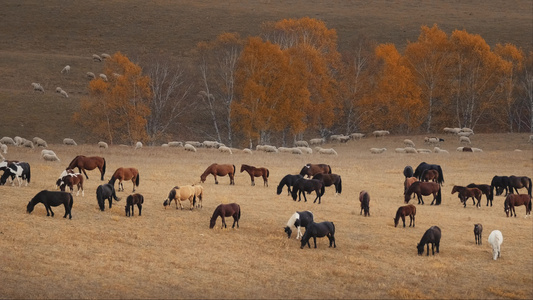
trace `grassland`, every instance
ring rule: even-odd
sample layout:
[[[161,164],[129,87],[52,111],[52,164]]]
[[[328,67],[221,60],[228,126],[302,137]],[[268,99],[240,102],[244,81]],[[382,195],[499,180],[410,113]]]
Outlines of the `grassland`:
[[[28,161],[33,169],[31,183],[26,187],[0,186],[0,298],[326,298],[425,299],[429,298],[464,299],[533,299],[533,218],[525,218],[524,206],[517,208],[518,218],[507,218],[503,210],[503,196],[496,196],[493,206],[476,208],[469,202],[465,209],[451,192],[452,185],[465,185],[472,182],[488,184],[494,175],[522,175],[533,177],[533,150],[525,134],[476,134],[471,141],[484,153],[457,153],[457,138],[447,137],[441,148],[449,150],[450,154],[411,155],[394,153],[393,149],[402,146],[403,137],[368,138],[334,146],[339,156],[252,153],[248,156],[235,149],[233,156],[202,148],[196,153],[160,147],[145,147],[139,150],[124,146],[114,146],[104,151],[93,144],[73,147],[56,144],[50,145],[62,162],[44,162],[38,150],[9,147],[8,158]],[[122,200],[103,212],[99,211],[94,191],[100,183],[98,171],[90,171],[84,196],[74,196],[73,220],[62,219],[63,207],[55,208],[56,217],[46,217],[45,207],[39,204],[31,215],[25,212],[27,202],[42,189],[54,189],[55,179],[76,154],[105,156],[107,163],[106,181],[117,167],[137,167],[140,171],[140,185],[137,191],[146,196],[142,216],[125,217],[124,202],[132,187],[131,183],[125,183],[126,192],[118,193]],[[415,166],[423,161],[440,164],[445,174],[442,206],[417,205],[416,228],[395,228],[392,219],[397,208],[403,204],[403,168],[407,165]],[[212,162],[265,166],[270,169],[269,187],[251,186],[247,173],[237,174],[234,187],[225,176],[217,186],[211,176],[204,184],[205,196],[203,209],[188,210],[164,209],[162,203],[173,186],[197,182],[201,173]],[[334,197],[333,187],[327,188],[321,205],[294,201],[284,193],[276,196],[276,186],[284,175],[297,173],[305,163],[329,163],[334,172],[343,176],[343,194]],[[311,209],[317,221],[333,221],[336,226],[337,249],[328,248],[327,239],[318,239],[318,249],[300,249],[299,241],[287,238],[283,229],[292,212]],[[220,219],[214,229],[208,229],[209,218],[218,203],[239,202],[243,211],[239,229],[220,229]],[[415,247],[425,230],[434,224],[442,228],[441,252],[434,256],[417,256]],[[493,262],[487,238],[493,229],[500,229],[504,236],[501,259]],[[359,215],[358,193],[364,189],[371,193],[370,218]],[[483,223],[483,246],[475,245],[473,231],[474,223]],[[390,150],[380,155],[369,154],[369,147],[385,147]],[[423,147],[423,136],[410,137],[419,147]]]

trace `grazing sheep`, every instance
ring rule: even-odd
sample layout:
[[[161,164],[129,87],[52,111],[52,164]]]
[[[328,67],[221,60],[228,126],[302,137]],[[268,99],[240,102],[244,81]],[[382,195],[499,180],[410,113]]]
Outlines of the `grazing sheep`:
[[[422,148],[423,149],[416,149],[418,153],[424,154],[428,154],[433,152],[431,150]]]
[[[193,145],[186,143],[184,147],[184,148],[186,151],[197,152],[196,148]]]
[[[462,144],[466,144],[470,145],[471,143],[470,138],[466,136],[460,136],[459,141]]]
[[[365,137],[365,134],[361,133],[352,133],[351,135],[350,133],[350,138],[356,140],[357,140],[361,139]]]
[[[416,149],[413,147],[405,147],[405,152],[411,154],[416,154],[418,153],[417,149]]]
[[[324,148],[316,147],[320,149],[317,151],[319,154],[332,155],[338,155],[336,151],[332,148]]]
[[[307,141],[303,140],[298,140],[300,141],[295,141],[294,145],[296,146],[294,147],[309,147],[309,145]]]
[[[38,137],[35,137],[33,140],[34,144],[39,147],[45,147],[46,149],[47,145],[46,141]]]
[[[98,55],[97,54],[93,54],[92,57],[94,62],[102,62],[102,58]]]
[[[99,142],[98,143],[98,147],[101,148],[108,149],[108,144],[105,142],[101,141]]]
[[[219,147],[218,149],[220,152],[232,154],[232,150],[229,147],[223,146]]]
[[[203,147],[203,144],[201,142],[195,141],[186,141],[185,144],[189,144],[195,146],[193,147],[199,148]]]
[[[346,143],[351,138],[348,136],[346,136],[342,134],[340,135],[331,135],[330,137],[330,141],[333,142]]]
[[[34,145],[32,141],[28,140],[24,140],[23,145],[25,147],[29,148],[34,149]]]
[[[139,149],[143,147],[143,146],[142,142],[138,141],[135,146],[135,149]]]
[[[100,75],[99,73],[99,77],[104,81],[107,82],[108,80],[108,79],[106,75],[101,73]]]
[[[372,133],[376,138],[378,137],[382,137],[386,135],[389,135],[390,133],[389,131],[383,130],[377,130]]]
[[[60,93],[63,97],[68,98],[69,98],[68,94],[65,90],[61,90]]]
[[[297,147],[298,149],[302,151],[302,153],[308,154],[312,154],[313,152],[311,148],[307,147]]]
[[[14,145],[18,147],[24,146],[23,145],[26,139],[23,138],[19,136],[15,136],[14,139],[15,144]]]
[[[182,142],[174,141],[172,141],[168,143],[168,146],[171,147],[182,147],[184,146]]]
[[[415,143],[412,140],[408,139],[404,139],[403,143],[404,143],[405,146],[412,147],[414,148],[415,147]]]
[[[52,155],[56,155],[54,151],[46,149],[44,149],[41,151],[41,155],[43,158],[45,154]]]
[[[464,132],[468,132],[473,133],[473,130],[469,128],[465,127],[464,127],[459,131]]]
[[[528,141],[528,142],[533,143],[533,135],[530,135]]]
[[[471,148],[472,150],[472,152],[483,152],[482,149],[478,148]]]
[[[7,152],[8,148],[6,144],[0,144],[0,150],[3,154],[7,154]]]
[[[70,71],[71,67],[68,65],[67,65],[62,69],[61,74],[66,73],[68,74]]]
[[[106,53],[102,53],[101,56],[102,59],[107,59],[112,57],[110,55]]]
[[[219,148],[222,144],[216,141],[203,141],[202,144],[207,148]]]
[[[165,143],[161,145],[161,147],[168,148],[169,147],[168,143]]]
[[[94,79],[96,77],[94,73],[92,72],[87,72],[86,74],[89,79]]]
[[[252,154],[252,151],[248,148],[246,148],[242,150],[244,152],[242,153],[248,154]]]
[[[294,154],[302,155],[303,154],[302,150],[301,150],[298,148],[291,148],[291,153]]]
[[[77,144],[73,139],[69,138],[65,138],[63,141],[63,144],[68,145],[78,146],[77,145]]]
[[[436,146],[434,145],[439,145],[440,142],[445,140],[435,137],[425,137],[424,139],[424,143],[429,145],[432,146],[430,145]]]
[[[274,146],[268,145],[258,145],[257,147],[256,145],[256,150],[261,151],[272,153],[278,153],[278,149]]]
[[[398,153],[406,153],[406,152],[405,148],[395,148],[395,152]]]
[[[450,134],[457,134],[462,130],[459,128],[451,128],[445,127],[444,130],[445,133]]]
[[[278,152],[283,153],[291,153],[292,151],[291,149],[293,148],[283,147],[278,147]]]
[[[32,84],[34,91],[43,92],[44,94],[44,89],[41,84],[37,83],[32,83]]]
[[[456,150],[456,151],[461,152],[473,152],[472,148],[470,147],[458,147]]]
[[[434,147],[433,152],[436,153],[441,153],[448,154],[450,153],[446,150],[442,149],[438,147]]]
[[[11,138],[5,136],[0,139],[0,143],[5,144],[16,145],[15,141]]]
[[[472,135],[474,135],[474,133],[472,132],[460,132],[456,135],[461,136],[463,136],[468,137]]]
[[[62,90],[62,88],[60,87],[56,87],[56,93],[60,93]]]
[[[388,149],[384,148],[371,148],[370,151],[372,154],[379,154],[383,153]]]
[[[46,154],[42,155],[43,159],[46,161],[60,161],[60,160],[55,154],[55,153],[53,154]]]
[[[323,138],[314,138],[309,141],[309,145],[321,145],[325,143],[325,139]]]

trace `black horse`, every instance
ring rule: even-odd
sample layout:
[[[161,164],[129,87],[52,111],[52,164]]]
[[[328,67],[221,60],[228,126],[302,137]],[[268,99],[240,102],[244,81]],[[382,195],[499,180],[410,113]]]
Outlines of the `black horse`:
[[[287,234],[289,239],[290,239],[292,232],[292,231],[291,227],[294,226],[297,230],[297,235],[296,239],[298,239],[302,236],[301,231],[301,227],[307,227],[314,219],[313,213],[310,211],[303,211],[301,212],[295,212],[288,221],[286,226],[284,230]]]
[[[280,195],[284,186],[286,185],[288,190],[288,195],[292,194],[291,193],[291,189],[295,182],[299,179],[303,178],[303,176],[301,175],[293,175],[289,174],[285,176],[284,176],[282,180],[280,182],[277,188],[277,195]]]
[[[112,206],[112,199],[119,201],[122,199],[118,198],[117,198],[114,187],[112,184],[107,183],[102,185],[98,186],[96,193],[98,204],[100,208],[101,212],[105,210],[105,200],[108,199],[110,209]]]
[[[482,191],[482,193],[486,196],[487,200],[487,205],[485,206],[489,206],[489,202],[490,202],[490,206],[492,206],[493,197],[493,193],[490,185],[486,184],[476,184],[472,183],[468,185],[465,187],[470,188],[477,188]]]
[[[436,170],[438,171],[439,175],[437,182],[441,186],[444,182],[444,178],[441,166],[436,164],[429,164],[425,162],[423,162],[419,164],[419,165],[416,169],[413,175],[413,177],[417,177],[419,179],[418,180],[422,181],[422,176],[425,170],[431,169]]]
[[[135,194],[129,195],[126,200],[126,204],[125,209],[126,216],[133,216],[134,214],[134,205],[137,205],[139,212],[139,216],[141,216],[142,210],[142,204],[144,203],[144,199],[143,195],[136,193]],[[130,207],[131,209],[131,214],[130,211]]]
[[[502,195],[504,190],[505,190],[505,195],[506,197],[509,192],[509,177],[507,176],[494,176],[491,182],[491,192],[494,196],[494,188],[496,188],[496,196]]]
[[[47,212],[47,216],[51,216],[54,217],[54,213],[51,208],[53,206],[58,206],[63,204],[65,208],[64,219],[68,215],[70,220],[72,217],[71,212],[73,205],[73,198],[71,194],[67,192],[59,191],[51,191],[43,190],[35,195],[29,202],[27,206],[27,213],[31,213],[34,209],[35,205],[39,203],[43,203],[45,207]]]
[[[512,175],[510,176],[509,177],[509,193],[513,193],[513,189],[518,194],[519,194],[518,189],[521,188],[526,188],[527,192],[527,193],[531,198],[532,194],[532,179],[526,176],[516,176]]]
[[[341,194],[342,190],[342,183],[341,176],[336,174],[328,174],[320,173],[315,175],[311,178],[314,179],[321,180],[323,183],[325,187],[327,187],[333,185],[335,186],[335,190],[336,194]]]
[[[298,201],[301,201],[301,196],[303,192],[305,202],[307,202],[305,192],[310,193],[315,190],[317,196],[313,202],[315,204],[318,198],[320,205],[321,201],[321,197],[325,192],[325,187],[322,181],[315,179],[306,179],[302,178],[297,180],[293,186],[291,194],[294,202],[298,196]]]
[[[432,255],[436,254],[435,253],[435,249],[436,247],[436,252],[439,253],[439,248],[441,236],[441,231],[439,227],[437,226],[432,226],[426,231],[421,239],[419,244],[417,245],[418,255],[422,255],[424,251],[424,246],[427,245],[427,256],[429,256],[429,244],[433,245],[432,246]]]
[[[310,249],[309,239],[312,237],[314,241],[314,248],[317,248],[316,239],[318,237],[322,237],[327,236],[329,240],[329,247],[336,247],[335,238],[334,236],[335,232],[335,227],[333,223],[327,221],[319,223],[312,222],[306,227],[306,231],[302,238],[301,243],[301,250],[307,244]]]
[[[403,173],[406,178],[407,178],[413,177],[414,172],[411,166],[409,166],[409,165],[405,167]]]

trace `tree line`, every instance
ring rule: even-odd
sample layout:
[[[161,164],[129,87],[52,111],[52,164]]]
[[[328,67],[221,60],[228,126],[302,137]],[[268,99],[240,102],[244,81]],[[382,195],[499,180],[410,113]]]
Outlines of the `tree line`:
[[[147,63],[142,68],[119,52],[107,60],[104,72],[110,80],[96,79],[89,83],[89,96],[81,100],[81,110],[74,115],[74,120],[91,129],[95,135],[112,143],[158,143],[178,139],[181,131],[190,130],[200,139],[212,139],[230,146],[251,146],[261,144],[292,145],[293,140],[383,129],[398,134],[439,133],[445,127],[468,127],[484,132],[531,132],[533,120],[533,51],[527,52],[511,44],[498,44],[492,49],[481,36],[457,29],[448,35],[436,26],[422,26],[418,40],[409,43],[401,53],[394,44],[378,44],[363,36],[352,42],[348,51],[341,53],[337,50],[337,33],[322,21],[310,18],[300,18],[262,24],[260,36],[242,38],[236,33],[222,33],[214,40],[199,43],[194,51],[194,60],[188,64],[169,64],[163,60]]]

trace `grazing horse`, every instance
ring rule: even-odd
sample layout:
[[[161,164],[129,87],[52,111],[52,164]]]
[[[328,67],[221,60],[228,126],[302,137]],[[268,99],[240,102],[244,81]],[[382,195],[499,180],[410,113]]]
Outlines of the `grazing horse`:
[[[312,222],[306,227],[306,231],[303,236],[301,240],[301,250],[307,244],[310,249],[309,239],[312,237],[314,241],[314,248],[317,248],[316,239],[318,237],[322,237],[327,236],[329,240],[329,247],[334,246],[336,249],[336,244],[334,235],[335,233],[335,227],[333,222],[326,221],[319,223]]]
[[[395,227],[398,227],[397,226],[401,217],[403,223],[403,227],[405,227],[406,226],[405,221],[405,217],[408,216],[410,217],[410,222],[409,227],[413,226],[414,228],[415,226],[416,207],[414,205],[410,204],[408,205],[399,207],[395,216],[394,221]]]
[[[417,196],[418,204],[424,204],[422,196],[427,196],[433,194],[434,197],[431,203],[432,206],[434,204],[439,205],[441,204],[441,188],[439,184],[434,182],[425,182],[417,181],[410,186],[406,192],[404,197],[405,203],[409,203],[412,194],[415,193]]]
[[[8,160],[2,159],[4,160],[0,162],[0,171],[4,171],[6,170],[8,165],[12,163],[19,163],[19,161],[17,160]],[[16,176],[11,176],[11,180],[12,182],[15,177]]]
[[[518,195],[518,189],[522,188],[526,188],[527,192],[530,197],[532,196],[532,179],[526,176],[516,176],[512,175],[510,176],[509,177],[509,193],[513,193],[513,189]]]
[[[291,187],[293,187],[295,182],[304,177],[301,175],[293,175],[289,174],[285,176],[284,176],[280,182],[277,188],[277,195],[280,195],[284,186],[286,185],[288,190],[288,195],[292,194],[291,193]]]
[[[482,224],[478,223],[479,224],[474,224],[475,244],[480,245],[482,244],[482,234],[483,228]]]
[[[332,174],[318,173],[319,174],[315,174],[312,178],[313,179],[321,180],[323,183],[325,187],[327,187],[333,185],[335,186],[335,195],[340,194],[341,194],[342,190],[342,183],[341,176],[336,174]]]
[[[218,205],[214,211],[210,221],[210,225],[209,228],[213,228],[216,224],[216,220],[220,215],[222,222],[222,228],[228,228],[225,221],[225,217],[233,216],[234,220],[232,227],[233,229],[236,224],[239,229],[239,222],[241,215],[241,210],[239,205],[235,203],[231,203],[229,204],[222,204]]]
[[[494,188],[496,188],[496,196],[502,195],[502,194],[505,189],[505,195],[506,197],[509,192],[509,177],[507,176],[494,176],[491,182],[491,193],[494,194]]]
[[[501,248],[500,248],[503,241],[503,236],[500,230],[493,230],[490,234],[488,238],[488,241],[492,248],[493,256],[493,260],[497,260],[501,255]]]
[[[8,163],[5,169],[4,173],[0,178],[0,185],[4,185],[6,182],[8,177],[11,177],[12,181],[12,185],[14,185],[14,178],[18,179],[19,187],[22,185],[22,181],[26,181],[25,185],[27,186],[30,182],[31,176],[31,170],[30,165],[26,162],[15,162],[17,163],[11,162],[13,163]]]
[[[117,179],[119,180],[118,189],[118,191],[124,191],[124,189],[122,181],[125,180],[131,180],[133,185],[133,191],[131,192],[135,192],[135,187],[140,185],[139,184],[139,173],[138,169],[134,168],[127,168],[119,167],[114,173],[109,181],[110,184],[114,185]]]
[[[214,163],[208,167],[200,177],[201,182],[204,183],[208,175],[213,175],[215,180],[215,184],[218,184],[217,175],[222,176],[229,175],[230,179],[230,185],[234,185],[235,166],[231,164],[220,164]]]
[[[203,208],[203,188],[201,185],[195,184],[193,186],[195,190],[195,198],[193,202],[194,206],[197,208]],[[196,200],[197,199],[199,200]]]
[[[417,179],[422,180],[422,175],[424,171],[424,170],[431,169],[437,170],[439,175],[438,174],[437,184],[438,182],[441,186],[444,182],[444,178],[442,170],[440,165],[434,164],[428,164],[425,162],[423,162],[419,164],[419,165],[415,170],[413,176],[419,178]]]
[[[81,189],[82,193],[82,196],[84,196],[84,187],[83,189],[84,179],[83,174],[79,173],[75,173],[77,174],[68,174],[62,177],[56,181],[56,185],[58,186],[61,191],[65,191],[67,186],[69,187],[71,193],[73,192],[74,186],[77,186],[77,192],[76,196],[78,196]]]
[[[405,167],[403,173],[406,178],[413,177],[414,172],[411,166],[410,167],[409,165]]]
[[[302,227],[306,228],[314,219],[314,214],[310,211],[304,211],[302,212],[296,212],[290,217],[284,230],[287,234],[289,239],[290,239],[292,233],[291,226],[294,226],[297,230],[297,234],[296,239],[298,239],[302,237],[301,228]]]
[[[104,176],[106,169],[106,163],[105,158],[97,156],[88,157],[83,155],[78,155],[72,160],[66,169],[71,169],[78,168],[79,172],[84,174],[87,180],[88,178],[87,174],[85,170],[93,170],[97,167],[101,173],[101,180],[104,181]]]
[[[426,169],[428,170],[424,170],[421,176],[421,181],[429,182],[430,181],[434,182],[438,182],[438,178],[439,174],[437,170],[433,169]]]
[[[489,202],[490,202],[490,206],[492,206],[493,196],[492,190],[490,185],[486,184],[476,184],[472,183],[468,185],[465,187],[470,188],[477,188],[483,192],[481,193],[485,195],[487,200],[487,205],[485,206],[489,206]]]
[[[263,167],[256,168],[256,167],[244,164],[243,165],[242,163],[240,172],[247,171],[247,172],[250,176],[251,180],[251,185],[255,187],[254,177],[262,177],[264,182],[264,186],[268,187],[268,183],[269,171],[267,168]]]
[[[435,253],[435,249],[436,247],[436,252],[439,253],[439,248],[441,236],[441,231],[439,227],[437,226],[432,226],[426,231],[420,241],[417,245],[418,255],[422,255],[424,251],[424,246],[427,245],[427,256],[429,256],[429,244],[431,244],[432,248],[432,255],[436,254]]]
[[[134,205],[137,205],[139,212],[139,216],[141,216],[142,210],[142,204],[144,203],[144,199],[143,195],[136,193],[135,194],[129,195],[126,200],[125,212],[127,217],[135,215],[134,214]],[[130,211],[130,207],[131,209],[131,214]]]
[[[419,180],[415,177],[406,177],[405,181],[404,182],[404,196],[406,192],[409,188],[414,182],[418,181]]]
[[[361,207],[360,216],[364,210],[364,216],[370,216],[369,209],[370,196],[369,195],[367,191],[363,190],[360,192],[359,198]]]
[[[473,203],[476,207],[480,207],[481,206],[480,201],[482,196],[482,192],[480,189],[476,188],[469,188],[461,186],[458,186],[454,185],[451,194],[458,192],[458,196],[460,200],[464,205],[464,207],[466,207],[466,203],[469,198],[472,198],[473,202]],[[476,203],[475,199],[476,201],[477,199],[477,205]]]
[[[71,211],[73,204],[73,198],[71,194],[66,192],[58,191],[51,191],[43,190],[35,195],[29,202],[27,206],[27,213],[31,213],[34,209],[35,205],[39,203],[43,203],[45,207],[47,212],[47,216],[51,216],[54,217],[54,213],[51,208],[53,206],[58,206],[63,204],[65,209],[64,219],[68,215],[70,220],[72,218]]]
[[[311,163],[307,164],[301,169],[300,174],[300,175],[309,177],[310,178],[315,175],[319,173],[331,174],[332,172],[331,168],[329,165],[325,164],[309,164]]]
[[[308,179],[302,178],[295,182],[291,194],[294,201],[296,201],[297,195],[299,203],[303,192],[305,202],[307,202],[305,192],[310,193],[315,190],[317,196],[313,202],[314,204],[318,198],[320,205],[321,201],[321,196],[325,193],[325,188],[323,182],[319,180],[313,179]]]
[[[177,186],[173,187],[163,204],[165,207],[170,205],[173,200],[175,201],[177,210],[179,204],[179,208],[183,209],[183,206],[181,202],[182,201],[190,200],[190,209],[191,211],[194,207],[196,195],[196,189],[190,185],[186,185],[181,187]]]
[[[531,198],[529,195],[521,194],[508,194],[504,202],[504,209],[506,213],[507,217],[509,217],[509,212],[512,217],[513,215],[516,217],[515,206],[519,206],[524,205],[526,209],[526,217],[531,214],[532,204]]]
[[[98,204],[101,211],[104,211],[105,207],[105,200],[107,199],[109,203],[109,208],[113,207],[112,206],[112,198],[116,201],[120,201],[121,199],[117,197],[115,191],[114,186],[108,183],[98,186],[96,193],[97,199]]]

